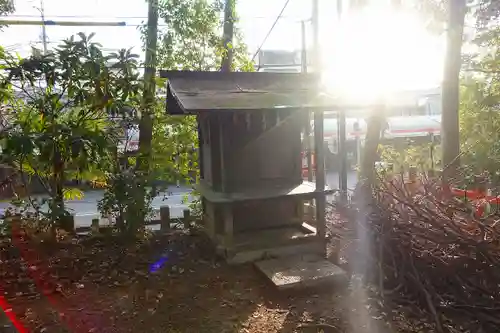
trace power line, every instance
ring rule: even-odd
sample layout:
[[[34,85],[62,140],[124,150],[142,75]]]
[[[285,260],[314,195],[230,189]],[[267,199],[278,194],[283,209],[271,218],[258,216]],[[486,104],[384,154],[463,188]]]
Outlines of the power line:
[[[0,18],[0,24],[11,26],[52,26],[71,26],[94,27],[133,27],[135,28],[145,26],[145,24],[132,24],[122,21],[61,21],[47,20],[43,21],[39,20],[8,20]],[[158,27],[167,27],[170,25],[164,24],[159,24]]]
[[[283,13],[287,7],[290,1],[291,0],[286,0],[280,12],[276,18],[270,29],[266,35],[262,42],[253,56],[251,60],[252,61],[254,61],[256,57],[259,53],[261,49],[264,45],[270,35],[275,27],[277,23],[282,16]]]
[[[75,19],[81,18],[84,19],[92,18],[97,19],[103,19],[130,20],[134,20],[141,19],[145,20],[148,18],[144,16],[106,16],[84,15],[44,15],[47,17],[59,19],[59,18],[68,19],[68,18]],[[270,19],[275,17],[273,16],[266,16],[262,15],[256,16],[252,16],[238,15],[238,19]],[[20,18],[39,18],[39,15],[25,14],[12,14],[5,17]],[[280,19],[291,19],[301,21],[301,19],[296,16],[286,16],[282,15]]]
[[[40,20],[10,20],[0,19],[0,24],[11,25],[22,25],[55,26],[127,26],[126,22],[94,22],[96,21],[91,22],[87,21],[88,22],[66,21]]]
[[[145,26],[145,24],[129,23],[122,21],[61,21],[47,20],[43,21],[39,20],[17,20],[1,19],[0,17],[0,24],[8,25],[13,26],[44,26],[65,26],[102,27],[136,27],[134,28]],[[278,21],[275,21],[271,29],[266,37],[263,42],[264,44],[268,37],[270,33]],[[159,24],[158,27],[169,27],[169,24]],[[303,20],[292,21],[298,23],[302,22]]]
[[[46,17],[57,18],[93,18],[100,19],[104,18],[109,19],[147,19],[147,17],[141,16],[107,16],[85,15],[46,15]],[[30,18],[34,18],[39,17],[39,15],[27,14],[11,14],[7,16],[10,17]]]

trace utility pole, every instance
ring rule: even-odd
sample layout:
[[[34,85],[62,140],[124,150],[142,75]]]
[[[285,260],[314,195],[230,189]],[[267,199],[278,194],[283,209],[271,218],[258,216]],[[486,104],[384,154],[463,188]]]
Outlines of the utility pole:
[[[33,8],[37,9],[40,13],[42,29],[42,37],[43,51],[43,55],[47,55],[47,37],[45,20],[44,9],[44,0],[40,0],[40,7],[33,6]],[[14,22],[14,24],[17,23],[20,25],[25,22],[20,21],[22,22]]]
[[[42,34],[43,50],[45,56],[47,53],[47,41],[46,26],[43,22],[42,27]],[[40,9],[41,17],[42,21],[45,22],[44,9],[44,1],[42,0],[40,0]]]
[[[307,68],[307,61],[308,63],[307,54],[306,31],[306,28],[305,21],[301,21],[301,43],[302,41],[301,48],[301,70],[303,73],[307,73],[308,69]]]
[[[311,20],[312,24],[313,36],[313,65],[314,71],[317,73],[321,72],[321,56],[319,42],[319,0],[313,0],[312,7],[312,15]]]
[[[224,15],[223,39],[224,41],[224,54],[222,62],[221,71],[224,72],[229,72],[231,71],[233,56],[233,43],[235,11],[235,4],[236,0],[226,0],[225,4]]]
[[[155,82],[156,66],[156,57],[158,26],[158,0],[148,0],[148,9],[147,36],[145,58],[144,83],[143,100],[141,114],[139,122],[139,138],[138,157],[136,163],[136,168],[139,172],[140,176],[145,176],[149,173],[150,165],[151,147],[153,124],[153,116],[155,100],[155,92],[156,86]],[[145,187],[139,190],[145,191]]]

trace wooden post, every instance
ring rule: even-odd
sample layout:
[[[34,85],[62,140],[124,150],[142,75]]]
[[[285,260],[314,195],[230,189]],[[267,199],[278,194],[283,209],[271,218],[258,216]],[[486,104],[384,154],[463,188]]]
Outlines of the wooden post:
[[[487,195],[488,189],[488,184],[485,176],[483,175],[475,175],[474,178],[473,190],[474,190],[479,194],[485,196]]]
[[[316,73],[320,73],[321,63],[321,54],[319,38],[320,38],[319,33],[319,0],[313,0],[312,7],[311,23],[312,27],[313,38],[313,50],[314,48],[313,57],[314,55],[313,62],[313,69]]]
[[[223,205],[223,212],[224,234],[224,241],[227,252],[230,253],[232,252],[234,244],[234,230],[232,208],[230,204],[227,204]]]
[[[220,179],[221,185],[220,183],[221,191],[222,192],[226,192],[228,184],[227,183],[227,178],[225,170],[225,157],[224,155],[226,154],[224,137],[223,132],[224,132],[223,127],[224,129],[226,119],[225,115],[217,114],[218,122],[217,126],[219,127],[218,133],[219,139],[220,166],[220,170],[219,170],[221,178]]]
[[[311,136],[310,119],[311,121],[310,113],[308,110],[305,114],[306,121],[305,126],[305,140],[306,146],[305,151],[307,160],[307,180],[310,182],[314,181],[313,180],[313,165],[312,161]]]
[[[300,199],[296,200],[296,209],[297,207],[296,215],[299,220],[301,223],[305,222],[305,201]]]
[[[209,236],[212,240],[216,240],[215,234],[216,236],[216,228],[214,218],[214,204],[210,202],[206,201],[205,202],[205,207],[203,212],[204,226]]]
[[[418,172],[417,168],[413,166],[409,168],[408,177],[408,183],[407,190],[408,190],[410,194],[415,195],[418,190],[420,186],[420,180],[419,182]]]
[[[190,225],[191,216],[190,215],[190,210],[188,209],[184,209],[183,212],[183,221],[184,229],[189,229]]]
[[[338,149],[340,160],[340,165],[339,180],[340,198],[342,203],[347,203],[347,158],[346,135],[346,116],[344,110],[340,110],[338,117]]]
[[[93,218],[91,224],[91,228],[92,232],[97,234],[98,232],[99,234],[99,218]]]
[[[170,210],[169,206],[161,206],[160,209],[160,220],[161,226],[160,228],[161,232],[166,232],[170,230]]]
[[[304,134],[305,138],[305,151],[307,162],[307,178],[309,182],[312,182],[313,178],[312,158],[311,153],[311,136],[310,138],[311,130],[311,125],[310,121],[311,119],[309,110],[307,110],[304,115],[305,119],[305,130]],[[306,32],[305,21],[301,21],[302,46],[301,61],[301,69],[302,73],[307,73],[307,66],[308,64],[307,55]]]
[[[74,233],[75,231],[75,217],[74,215],[70,215],[68,218],[68,227],[70,232]]]
[[[60,225],[61,229],[65,231],[70,233],[74,233],[75,231],[75,225],[74,216],[72,215],[66,215],[68,216],[64,216],[62,220],[60,221]]]
[[[197,119],[198,139],[198,162],[200,174],[200,178],[203,179],[204,177],[204,155],[203,151],[204,143],[204,137],[206,137],[208,133],[203,133],[203,132],[207,126],[203,126],[203,124],[206,120],[199,115],[195,118]]]
[[[317,235],[320,239],[322,246],[322,251],[326,257],[326,242],[325,238],[326,234],[326,219],[325,214],[326,206],[325,187],[326,183],[325,174],[324,141],[324,114],[322,110],[314,112],[314,125],[315,153],[316,175],[316,190],[317,194],[316,199],[316,221]]]

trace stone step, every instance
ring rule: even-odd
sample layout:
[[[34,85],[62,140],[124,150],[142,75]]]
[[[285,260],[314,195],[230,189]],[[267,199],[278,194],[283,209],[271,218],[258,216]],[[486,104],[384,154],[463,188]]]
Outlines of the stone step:
[[[341,283],[346,282],[348,278],[346,272],[342,269],[334,264],[317,255],[295,255],[287,257],[264,260],[255,262],[256,267],[268,277],[279,290],[315,287],[322,284],[332,283]]]

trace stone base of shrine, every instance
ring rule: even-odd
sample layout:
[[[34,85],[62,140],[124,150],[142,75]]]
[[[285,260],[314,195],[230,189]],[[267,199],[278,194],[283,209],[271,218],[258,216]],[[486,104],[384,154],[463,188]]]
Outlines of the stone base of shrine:
[[[313,287],[326,284],[340,285],[346,283],[348,279],[346,272],[339,267],[321,257],[314,255],[295,255],[293,256],[255,262],[256,267],[280,290],[287,289],[293,289]]]
[[[292,225],[275,228],[264,229],[244,232],[235,234],[233,243],[231,247],[225,247],[222,240],[219,241],[218,251],[220,255],[224,257],[229,264],[237,264],[256,261],[265,259],[286,257],[295,255],[310,254],[319,256],[324,255],[326,244],[326,239],[321,240],[317,234],[316,229],[307,223],[300,225]]]

